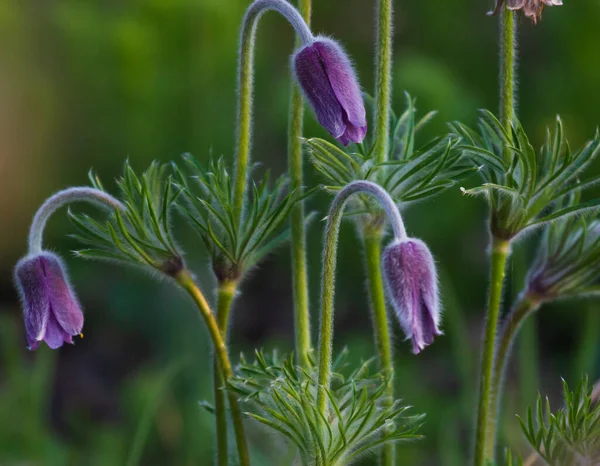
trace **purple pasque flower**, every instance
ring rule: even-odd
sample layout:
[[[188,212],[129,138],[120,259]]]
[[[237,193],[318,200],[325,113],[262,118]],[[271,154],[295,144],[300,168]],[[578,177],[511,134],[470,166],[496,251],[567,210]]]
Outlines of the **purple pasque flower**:
[[[62,260],[57,256],[51,253],[44,251],[38,254],[30,255],[20,260],[15,269],[15,279],[23,304],[25,324],[28,343],[31,350],[36,350],[42,340],[52,349],[56,349],[66,343],[73,343],[72,337],[81,333],[84,319],[80,305],[69,283]]]
[[[522,10],[525,16],[532,20],[535,25],[539,19],[540,19],[544,8],[544,6],[562,6],[563,4],[562,0],[497,0],[495,8],[490,14],[496,15],[500,13],[505,3],[509,10]]]
[[[360,87],[350,60],[340,45],[330,39],[322,37],[316,37],[314,41],[300,49],[294,55],[292,61],[292,68],[300,86],[314,110],[321,125],[343,144],[347,145],[351,142],[358,143],[362,142],[366,134],[367,128],[366,113]]]
[[[426,244],[420,240],[412,238],[395,239],[383,252],[383,271],[389,296],[395,310],[398,319],[407,339],[412,339],[413,345],[413,352],[417,354],[434,341],[434,337],[442,334],[439,328],[441,316],[441,311],[439,299],[437,274],[434,260]]]

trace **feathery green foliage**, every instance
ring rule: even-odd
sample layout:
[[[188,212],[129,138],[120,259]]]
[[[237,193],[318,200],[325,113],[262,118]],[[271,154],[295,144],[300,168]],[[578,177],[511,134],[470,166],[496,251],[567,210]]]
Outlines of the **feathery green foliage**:
[[[600,463],[600,406],[592,397],[592,389],[589,385],[587,377],[583,377],[575,390],[570,390],[567,383],[563,380],[564,407],[552,414],[549,400],[539,396],[535,412],[530,405],[525,419],[519,419],[523,431],[527,440],[540,457],[550,466],[581,466],[594,465]]]
[[[123,175],[117,182],[121,195],[120,199],[126,207],[125,211],[115,210],[106,220],[98,221],[88,215],[69,212],[70,219],[79,233],[72,235],[89,248],[76,251],[77,255],[86,258],[117,260],[138,265],[149,266],[170,275],[174,274],[183,267],[183,260],[170,230],[170,215],[172,207],[180,194],[180,190],[173,186],[167,172],[168,166],[153,162],[141,176],[137,175],[127,161]],[[89,177],[93,187],[104,190],[99,178],[91,171]]]
[[[173,165],[178,184],[183,193],[178,206],[184,215],[197,232],[211,256],[215,273],[220,280],[228,279],[236,280],[289,238],[289,228],[283,228],[287,221],[292,208],[299,199],[295,192],[287,192],[287,178],[279,177],[271,188],[269,171],[258,183],[251,183],[251,195],[247,202],[246,210],[240,222],[233,216],[233,192],[231,178],[222,158],[210,162],[206,168],[190,155],[186,154],[184,158],[185,168]]]
[[[529,290],[535,294],[545,299],[561,298],[597,294],[600,290],[598,277],[600,276],[600,219],[596,215],[594,218],[572,217],[563,222],[557,223],[552,223],[545,227],[536,261],[528,278]],[[579,196],[577,192],[560,202],[563,208],[578,205]]]
[[[376,182],[386,189],[395,200],[403,206],[429,198],[453,186],[473,173],[478,169],[462,157],[462,152],[456,148],[458,139],[447,136],[436,138],[424,145],[416,147],[416,137],[419,130],[432,119],[436,112],[430,112],[418,120],[414,99],[407,94],[407,108],[399,118],[392,114],[392,131],[390,137],[390,156],[388,162],[378,163],[373,152],[374,146],[372,139],[367,139],[361,144],[349,147],[357,148],[354,153],[321,139],[313,138],[305,141],[309,153],[314,166],[323,177],[326,189],[336,192],[352,181],[365,180]],[[359,213],[377,213],[381,208],[367,196],[359,196],[354,209]],[[372,99],[366,96],[367,103]]]
[[[600,209],[600,199],[582,203],[563,205],[560,201],[575,192],[581,192],[599,183],[600,175],[580,183],[578,178],[590,165],[600,152],[600,132],[579,151],[572,153],[568,143],[564,138],[562,121],[557,117],[554,133],[548,130],[544,146],[536,153],[520,123],[514,124],[512,134],[508,134],[495,116],[490,111],[483,111],[478,125],[479,133],[457,122],[450,125],[454,134],[462,139],[458,149],[469,155],[486,162],[480,172],[484,183],[480,186],[462,192],[467,195],[485,195],[489,202],[491,211],[491,231],[495,237],[510,240],[545,224],[595,212]]]
[[[260,352],[256,352],[256,360],[252,363],[241,362],[237,375],[230,382],[228,387],[254,408],[248,415],[268,428],[273,430],[297,447],[304,465],[340,466],[350,464],[359,457],[385,443],[414,440],[421,438],[418,432],[422,424],[423,415],[406,415],[409,407],[396,400],[390,407],[386,403],[386,392],[387,380],[379,373],[370,373],[369,368],[370,362],[366,362],[347,376],[343,375],[347,351],[343,351],[334,363],[332,386],[327,390],[329,413],[326,417],[320,414],[316,404],[317,388],[317,371],[313,360],[307,370],[296,365],[292,356],[282,360],[275,355],[268,359]]]

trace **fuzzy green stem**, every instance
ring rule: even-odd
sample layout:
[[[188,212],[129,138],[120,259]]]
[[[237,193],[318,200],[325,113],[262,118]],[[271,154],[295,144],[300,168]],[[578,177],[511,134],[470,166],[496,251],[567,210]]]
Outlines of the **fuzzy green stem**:
[[[233,369],[228,354],[226,345],[221,333],[218,323],[203,294],[195,283],[193,278],[187,270],[181,270],[174,278],[179,284],[193,299],[207,327],[219,365],[226,381],[233,376]],[[233,393],[228,393],[228,398],[232,416],[236,438],[239,461],[241,466],[250,466],[250,461],[243,423],[242,414],[238,400]]]
[[[388,316],[382,275],[381,260],[381,246],[382,236],[381,231],[373,231],[365,231],[364,242],[369,289],[372,312],[375,340],[379,358],[380,368],[384,376],[388,378],[385,402],[387,408],[394,402],[393,359]],[[379,463],[383,466],[393,466],[395,457],[395,448],[393,443],[387,443],[382,448]]]
[[[318,363],[319,361],[317,408],[324,416],[327,412],[327,398],[326,389],[330,387],[332,356],[335,283],[335,270],[337,258],[337,242],[344,208],[350,196],[356,193],[368,194],[376,198],[380,203],[387,215],[393,230],[396,239],[402,239],[406,237],[406,233],[402,218],[394,202],[386,191],[375,183],[364,181],[354,181],[345,186],[336,196],[330,208],[325,234],[325,241],[322,261],[321,304]]]
[[[309,364],[309,356],[311,349],[311,340],[307,264],[305,218],[304,201],[300,201],[293,208],[291,214],[291,256],[295,329],[295,350],[298,363],[303,367],[307,368]],[[297,84],[293,81],[291,92],[288,147],[288,167],[291,189],[302,195],[303,187],[303,161],[302,144],[304,108],[302,96]],[[300,13],[308,25],[310,25],[311,9],[311,0],[299,0],[298,4]],[[297,45],[301,44],[298,39]]]
[[[512,125],[516,118],[516,78],[517,56],[516,25],[515,17],[516,12],[512,11],[505,7],[500,17],[500,112],[502,124],[508,135],[512,134]],[[511,153],[506,147],[504,153],[504,158],[507,159]]]
[[[58,192],[47,199],[37,211],[32,222],[29,233],[28,244],[29,254],[39,254],[43,248],[43,233],[48,220],[57,210],[68,204],[75,202],[87,202],[109,208],[113,209],[126,210],[125,206],[115,198],[107,193],[101,190],[89,187],[73,187]]]
[[[479,397],[475,444],[474,466],[484,466],[493,458],[485,456],[488,452],[487,441],[488,437],[487,430],[490,414],[490,401],[491,385],[493,373],[494,353],[498,320],[501,302],[506,263],[510,245],[507,240],[492,237],[491,243],[490,284],[482,355],[481,362]]]
[[[234,218],[239,222],[241,221],[244,204],[249,162],[250,158],[252,107],[254,56],[255,40],[257,26],[262,14],[269,10],[274,10],[283,15],[294,28],[299,38],[303,44],[312,43],[313,37],[308,26],[298,11],[285,0],[257,0],[248,7],[243,23],[239,49],[238,89],[237,138],[236,167],[234,183],[233,206]]]
[[[383,162],[388,159],[389,143],[389,135],[391,96],[392,31],[393,27],[392,4],[392,0],[378,0],[377,5],[377,37],[375,106],[375,116],[374,114],[376,143],[375,150],[375,157],[378,162]]]
[[[218,466],[228,466],[228,434],[227,415],[226,394],[224,390],[224,380],[222,372],[219,365],[218,359],[215,355],[213,358],[213,378],[215,409],[215,415],[217,442],[217,462]],[[224,281],[219,284],[217,295],[217,323],[223,339],[227,344],[227,329],[232,303],[236,292],[237,284],[231,281]]]
[[[495,450],[495,446],[497,427],[497,417],[500,406],[503,380],[511,349],[516,338],[518,332],[526,318],[534,312],[540,306],[540,300],[532,295],[526,294],[519,299],[511,312],[504,318],[501,331],[497,339],[496,352],[494,359],[494,364],[492,384],[489,403],[490,415],[488,419],[487,431],[488,435],[486,456],[489,458],[493,458]]]

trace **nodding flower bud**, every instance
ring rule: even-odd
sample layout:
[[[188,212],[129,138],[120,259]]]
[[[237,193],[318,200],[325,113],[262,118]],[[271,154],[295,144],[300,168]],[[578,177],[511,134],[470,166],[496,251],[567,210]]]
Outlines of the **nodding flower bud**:
[[[55,349],[66,343],[73,343],[72,337],[80,334],[83,327],[84,318],[80,305],[71,288],[66,274],[64,265],[59,257],[51,253],[43,251],[41,253],[24,257],[17,265],[15,271],[15,280],[23,303],[25,324],[28,342],[30,350],[36,350],[41,341],[45,341],[50,348]]]
[[[494,10],[489,13],[490,14],[496,15],[500,13],[505,3],[509,10],[522,10],[525,16],[532,20],[535,25],[539,19],[540,19],[544,8],[544,6],[559,6],[563,5],[562,0],[497,0]]]
[[[417,354],[434,341],[434,337],[442,334],[439,329],[441,314],[438,292],[437,274],[433,257],[425,243],[420,240],[411,238],[395,239],[383,252],[383,271],[387,286],[388,293],[403,331],[408,339],[412,339],[413,345],[413,352]]]
[[[347,146],[350,142],[359,143],[364,139],[367,130],[366,113],[360,87],[350,60],[339,44],[327,38],[317,37],[313,42],[298,50],[294,55],[292,61],[292,68],[300,86],[314,110],[321,125],[343,144]]]

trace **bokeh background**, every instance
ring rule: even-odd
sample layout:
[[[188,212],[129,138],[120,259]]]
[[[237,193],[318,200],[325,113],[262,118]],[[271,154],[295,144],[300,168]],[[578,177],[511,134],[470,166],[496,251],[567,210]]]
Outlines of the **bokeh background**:
[[[211,465],[214,440],[212,417],[197,406],[199,400],[211,399],[210,350],[205,331],[190,302],[167,282],[157,282],[139,271],[108,264],[84,263],[67,255],[75,246],[65,211],[55,216],[46,234],[46,245],[67,257],[72,279],[86,311],[85,339],[54,352],[45,347],[34,353],[27,352],[19,303],[12,282],[12,267],[25,250],[28,225],[37,206],[51,193],[67,186],[87,183],[87,172],[92,166],[112,190],[126,158],[140,171],[153,160],[176,160],[187,151],[204,160],[211,153],[231,158],[234,146],[236,59],[239,26],[248,0],[1,0],[0,5],[0,405],[0,465]],[[476,393],[476,372],[487,280],[485,206],[477,199],[461,197],[458,187],[405,213],[409,231],[429,243],[441,267],[446,335],[416,358],[394,327],[398,393],[418,412],[427,412],[426,439],[397,449],[403,465],[466,465]],[[439,115],[421,136],[421,142],[445,130],[445,122],[458,119],[473,125],[479,108],[497,108],[497,20],[485,16],[492,0],[396,1],[394,48],[394,110],[403,111],[405,89],[417,98],[420,111],[439,110]],[[573,147],[591,137],[600,121],[600,1],[580,0],[547,10],[538,27],[520,20],[520,117],[536,145],[541,144],[545,129],[560,112]],[[509,374],[502,443],[520,449],[523,445],[514,416],[534,400],[538,388],[560,404],[560,376],[575,384],[583,372],[598,378],[598,334],[600,317],[597,300],[544,307],[520,336]],[[292,29],[274,13],[263,18],[257,42],[254,157],[278,174],[286,169],[286,130],[290,76],[288,62],[293,45]],[[232,337],[232,355],[258,348],[291,350],[293,341],[289,252],[285,247],[253,273],[236,303]],[[349,347],[354,360],[371,357],[373,348],[360,248],[351,225],[342,231],[336,315],[336,345]],[[373,89],[374,0],[314,0],[314,29],[339,38],[353,57],[364,89]],[[201,243],[181,221],[177,233],[205,291],[214,287]],[[281,465],[281,450],[270,434],[251,428],[256,465]],[[309,232],[312,315],[317,311],[322,223],[316,222]],[[506,306],[518,291],[536,240],[522,244],[512,263]],[[324,194],[309,200],[309,208],[324,216],[328,198]],[[326,137],[309,112],[306,121],[306,134]],[[306,164],[307,185],[320,182],[310,164]]]

